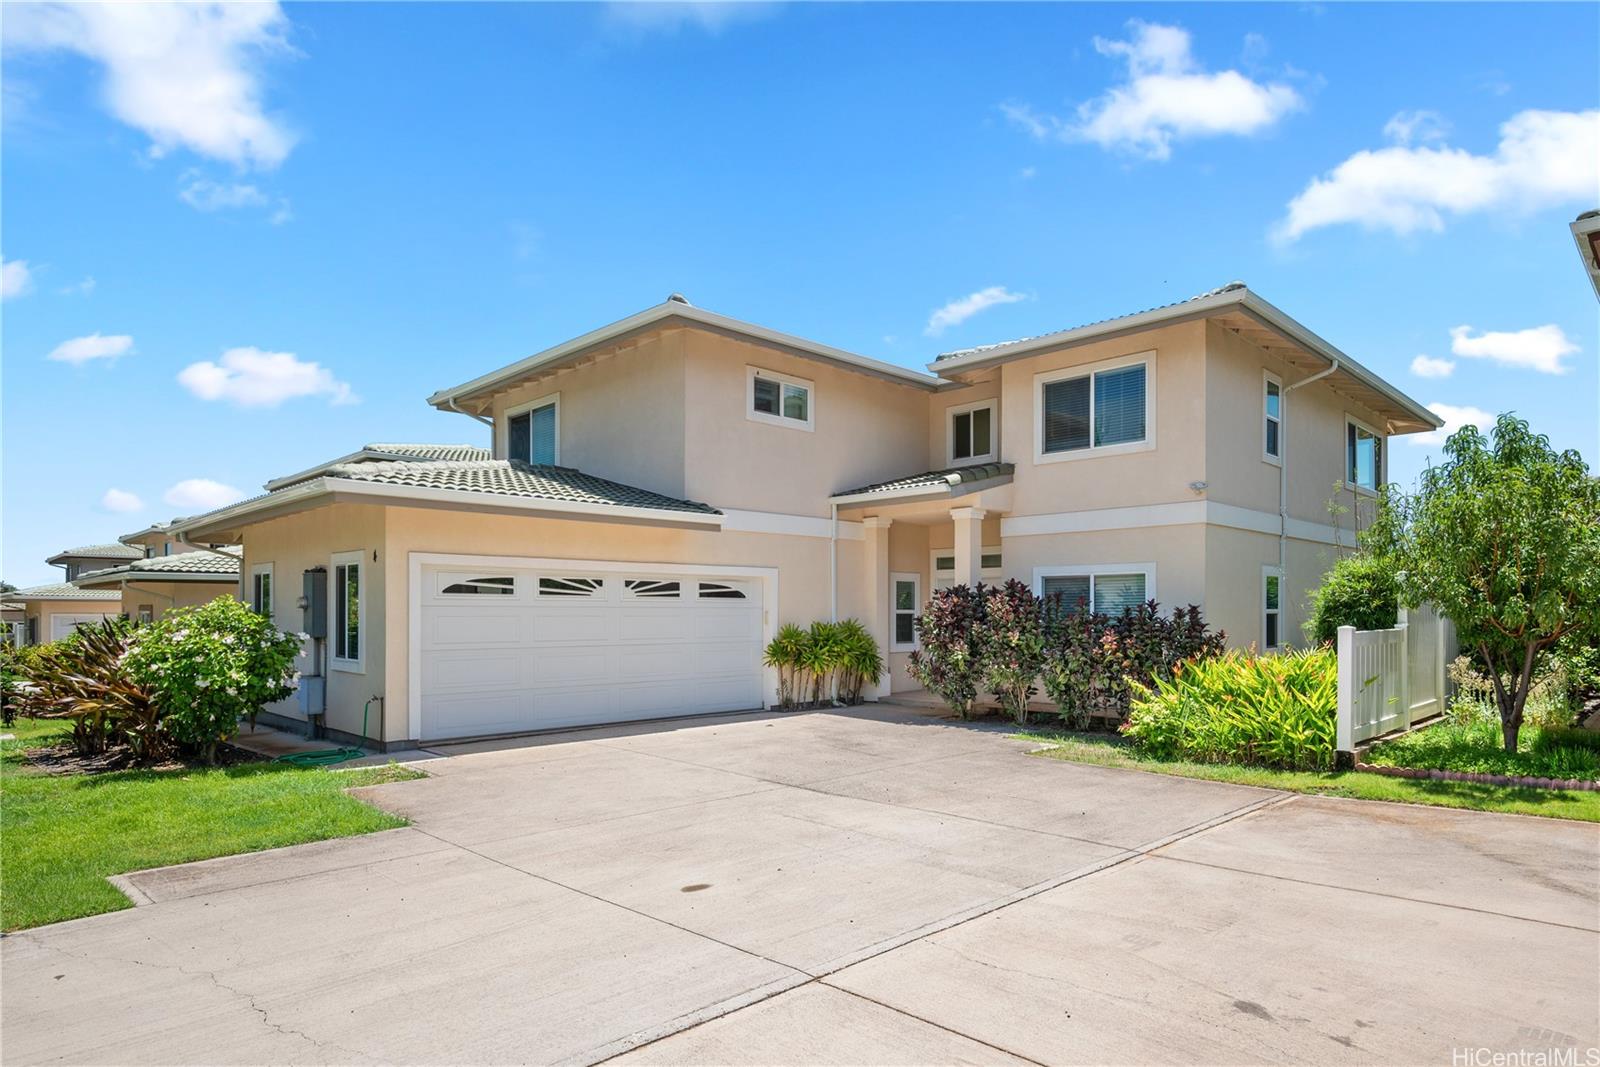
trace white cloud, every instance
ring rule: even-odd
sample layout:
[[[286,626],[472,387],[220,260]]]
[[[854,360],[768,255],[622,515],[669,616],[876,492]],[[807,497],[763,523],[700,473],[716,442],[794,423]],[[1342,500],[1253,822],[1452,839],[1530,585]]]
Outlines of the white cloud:
[[[1433,379],[1449,377],[1454,371],[1456,364],[1451,360],[1419,354],[1411,362],[1410,367],[1411,373],[1418,377]]]
[[[195,478],[181,481],[170,487],[163,495],[164,503],[189,513],[203,512],[226,506],[244,498],[245,494],[240,489],[209,479]]]
[[[143,501],[134,493],[117,488],[110,488],[103,495],[101,499],[101,506],[106,510],[119,513],[127,513],[136,512],[143,509],[144,505]]]
[[[1074,120],[1039,114],[1022,105],[1002,105],[1002,111],[1015,123],[1035,137],[1090,141],[1104,148],[1129,151],[1157,161],[1169,158],[1173,141],[1223,135],[1251,135],[1265,131],[1304,103],[1298,93],[1287,84],[1258,82],[1236,70],[1204,72],[1192,53],[1190,34],[1183,28],[1132,20],[1130,41],[1094,38],[1096,51],[1127,62],[1127,82],[1113,87],[1098,98],[1079,106]],[[1258,52],[1265,44],[1258,39],[1246,47]]]
[[[63,50],[75,52],[104,66],[103,94],[107,107],[121,121],[144,132],[151,140],[151,154],[161,156],[179,147],[238,165],[276,166],[288,155],[295,138],[282,122],[264,111],[259,63],[264,54],[291,52],[284,38],[288,22],[276,2],[255,3],[47,3],[7,5],[5,43],[7,50]]]
[[[357,399],[348,383],[336,379],[331,371],[315,362],[301,361],[293,353],[269,352],[253,347],[240,347],[226,350],[217,362],[201,361],[185,367],[177,376],[179,382],[197,397],[207,400],[226,400],[243,407],[274,407],[289,399],[322,395],[335,404],[356,403]]]
[[[0,262],[0,298],[8,299],[26,294],[31,291],[33,284],[32,273],[27,260],[5,260]]]
[[[85,276],[81,281],[61,287],[55,291],[60,295],[88,295],[93,293],[97,285],[96,279],[92,276]]]
[[[1406,435],[1405,439],[1414,445],[1442,445],[1451,434],[1469,424],[1478,427],[1480,431],[1487,432],[1495,423],[1495,415],[1472,406],[1456,406],[1438,402],[1427,404],[1428,409],[1440,418],[1444,424],[1440,429],[1417,434]]]
[[[604,19],[610,26],[636,34],[656,32],[673,33],[688,28],[715,34],[734,24],[759,20],[772,14],[782,5],[751,0],[644,0],[641,2],[612,2],[604,5]]]
[[[1026,166],[1021,169],[1019,173],[1019,177],[1024,180],[1030,180],[1036,177],[1038,173],[1037,168],[1033,166]]]
[[[191,172],[184,176],[184,183],[178,197],[196,210],[208,213],[227,210],[251,208],[274,209],[268,220],[277,226],[293,217],[288,199],[267,193],[254,184],[246,182],[221,183],[198,176]]]
[[[1398,234],[1443,230],[1446,216],[1488,211],[1521,213],[1570,202],[1592,203],[1600,178],[1600,110],[1569,112],[1529,110],[1518,113],[1500,127],[1500,140],[1492,155],[1479,155],[1446,145],[1422,146],[1401,142],[1385,148],[1357,152],[1322,177],[1316,178],[1289,203],[1286,216],[1273,231],[1279,242],[1291,241],[1316,228],[1355,222],[1369,230],[1386,229]],[[1398,129],[1393,118],[1385,130],[1392,136],[1416,137],[1418,127],[1404,124]]]
[[[1504,366],[1529,369],[1548,374],[1564,374],[1568,369],[1563,362],[1563,358],[1579,350],[1558,325],[1548,324],[1537,327],[1509,332],[1488,331],[1472,338],[1473,327],[1465,325],[1451,328],[1451,350],[1455,355],[1470,358],[1486,358]]]
[[[78,365],[98,359],[114,360],[134,351],[132,336],[126,335],[104,335],[97,333],[64,341],[49,353],[47,359]]]
[[[958,325],[975,315],[993,306],[1019,302],[1027,299],[1027,295],[1012,292],[1003,286],[992,286],[950,302],[932,313],[924,332],[929,336],[937,336],[949,327]]]
[[[1416,142],[1441,141],[1448,135],[1450,127],[1447,121],[1437,113],[1429,110],[1398,111],[1383,127],[1384,136],[1394,143],[1400,145],[1409,145]]]

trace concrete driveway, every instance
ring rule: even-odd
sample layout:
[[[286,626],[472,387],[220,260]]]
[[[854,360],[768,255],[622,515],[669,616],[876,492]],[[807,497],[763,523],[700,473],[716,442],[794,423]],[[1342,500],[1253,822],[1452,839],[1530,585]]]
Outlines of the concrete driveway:
[[[1000,732],[890,712],[741,717],[594,731],[528,742],[456,746],[426,766],[433,778],[365,790],[372,802],[410,817],[413,828],[143,873],[132,878],[143,907],[5,937],[0,1015],[5,1063],[490,1063],[623,1061],[637,1063],[1237,1063],[1270,1061],[1451,1063],[1452,1049],[1535,1050],[1600,1046],[1600,828],[1585,824],[1305,797],[1036,759]]]

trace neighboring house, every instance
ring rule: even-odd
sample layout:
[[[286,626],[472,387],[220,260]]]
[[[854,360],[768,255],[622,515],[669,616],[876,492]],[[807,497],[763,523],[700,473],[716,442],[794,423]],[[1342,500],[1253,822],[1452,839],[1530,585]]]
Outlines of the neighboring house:
[[[58,640],[68,635],[79,625],[95,624],[107,617],[115,617],[121,613],[121,599],[116,590],[82,589],[69,583],[54,583],[16,590],[5,594],[7,605],[20,604],[23,610],[17,644],[32,645]]]
[[[138,531],[119,537],[119,543],[139,550],[139,555],[133,558],[150,558],[226,546],[188,544],[174,535],[174,524],[182,520],[175,519],[169,522],[158,522]]]
[[[0,603],[0,640],[7,644],[18,645],[25,643],[26,627],[26,606],[19,602],[8,602]]]
[[[1600,298],[1600,210],[1583,212],[1571,225],[1570,228],[1589,279],[1597,297]]]
[[[65,581],[71,582],[81,574],[118,565],[144,556],[143,549],[121,543],[84,546],[62,551],[48,558],[45,562],[65,568]]]
[[[370,704],[373,738],[388,745],[761,706],[775,700],[775,675],[762,666],[762,649],[780,624],[855,615],[876,635],[893,669],[874,695],[915,687],[904,667],[916,640],[912,617],[939,584],[1014,579],[1109,612],[1144,599],[1199,604],[1236,646],[1279,647],[1298,634],[1306,597],[1376,498],[1390,435],[1437,428],[1438,418],[1237,282],[1185,302],[1030,339],[945,354],[924,374],[696,308],[678,297],[430,397],[435,408],[467,414],[491,426],[492,458],[345,458],[273,483],[265,495],[178,523],[185,540],[241,544],[246,580],[266,573],[280,590],[270,608],[279,627],[313,633],[304,698],[336,733],[355,735]],[[300,715],[293,700],[273,709],[285,719]]]
[[[239,554],[220,551],[191,550],[139,559],[119,566],[80,575],[73,584],[84,590],[112,591],[118,593],[121,615],[139,622],[150,622],[175,608],[206,604],[220,596],[234,597],[239,593],[241,568]],[[254,592],[266,595],[269,605],[272,591],[269,586]]]

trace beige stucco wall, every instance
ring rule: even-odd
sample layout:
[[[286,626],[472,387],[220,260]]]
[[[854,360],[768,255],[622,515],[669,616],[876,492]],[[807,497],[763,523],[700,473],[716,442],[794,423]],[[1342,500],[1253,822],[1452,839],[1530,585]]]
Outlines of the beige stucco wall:
[[[293,633],[303,630],[304,618],[296,602],[301,594],[303,572],[317,566],[329,569],[330,613],[333,594],[331,559],[335,553],[361,551],[365,621],[362,671],[334,667],[323,659],[326,682],[326,726],[352,734],[360,734],[362,705],[372,695],[383,695],[387,651],[383,633],[385,613],[385,508],[369,504],[336,503],[245,528],[242,572],[248,578],[256,564],[272,563],[274,582],[272,621],[282,630]],[[303,719],[294,697],[265,709],[288,718]],[[309,656],[300,660],[303,673],[313,672]],[[369,733],[378,733],[375,722]]]
[[[1262,602],[1262,567],[1276,567],[1278,544],[1276,536],[1210,525],[1206,534],[1206,615],[1212,625],[1227,630],[1230,645],[1237,647],[1264,647],[1264,614]],[[1309,614],[1309,595],[1341,553],[1334,545],[1291,539],[1286,544],[1286,574],[1281,593],[1280,635],[1285,645],[1300,648],[1306,644],[1301,628]]]
[[[137,619],[140,605],[149,605],[152,609],[152,617],[157,619],[172,609],[206,604],[219,597],[237,597],[239,584],[235,578],[224,582],[177,582],[139,581],[125,584],[122,588],[121,612],[132,619]]]
[[[686,414],[684,360],[685,330],[654,331],[617,353],[537,382],[521,385],[496,398],[493,405],[495,456],[505,458],[507,445],[506,411],[558,393],[559,464],[671,496],[682,497],[685,489],[684,432]]]
[[[1198,322],[1175,325],[1137,335],[1019,359],[1002,366],[1002,446],[1004,458],[1016,464],[1013,486],[1013,515],[1030,515],[1194,500],[1187,483],[1205,479],[1205,326]],[[1035,463],[1034,419],[1038,388],[1034,376],[1045,372],[1088,365],[1147,352],[1155,352],[1147,386],[1154,417],[1147,424],[1147,436],[1153,432],[1154,449],[1109,455],[1084,451],[1079,458]]]
[[[691,330],[685,333],[689,417],[686,424],[686,496],[718,507],[826,517],[831,493],[924,470],[928,392],[716,334]],[[748,366],[812,381],[813,431],[749,419]]]
[[[1207,499],[1276,514],[1278,509],[1279,466],[1264,459],[1264,371],[1271,371],[1286,387],[1307,376],[1232,332],[1210,323],[1207,327],[1208,359],[1206,378],[1206,461]],[[1384,421],[1377,413],[1339,394],[1324,380],[1287,393],[1283,408],[1290,518],[1325,524],[1331,523],[1328,505],[1331,500],[1350,510],[1339,520],[1346,530],[1353,530],[1358,511],[1363,524],[1370,520],[1371,495],[1334,487],[1345,479],[1346,415],[1382,432]],[[1387,450],[1404,437],[1385,440],[1385,470],[1389,462]]]

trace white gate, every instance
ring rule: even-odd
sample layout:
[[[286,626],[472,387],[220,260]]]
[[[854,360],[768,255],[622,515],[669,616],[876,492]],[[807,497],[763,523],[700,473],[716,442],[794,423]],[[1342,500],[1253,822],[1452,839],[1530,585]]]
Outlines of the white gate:
[[[1337,629],[1338,680],[1338,718],[1336,747],[1339,752],[1353,752],[1356,744],[1392,731],[1408,729],[1415,722],[1445,713],[1447,695],[1445,667],[1455,652],[1454,624],[1427,605],[1417,609],[1401,610],[1399,624],[1390,630],[1359,631],[1350,626]]]

